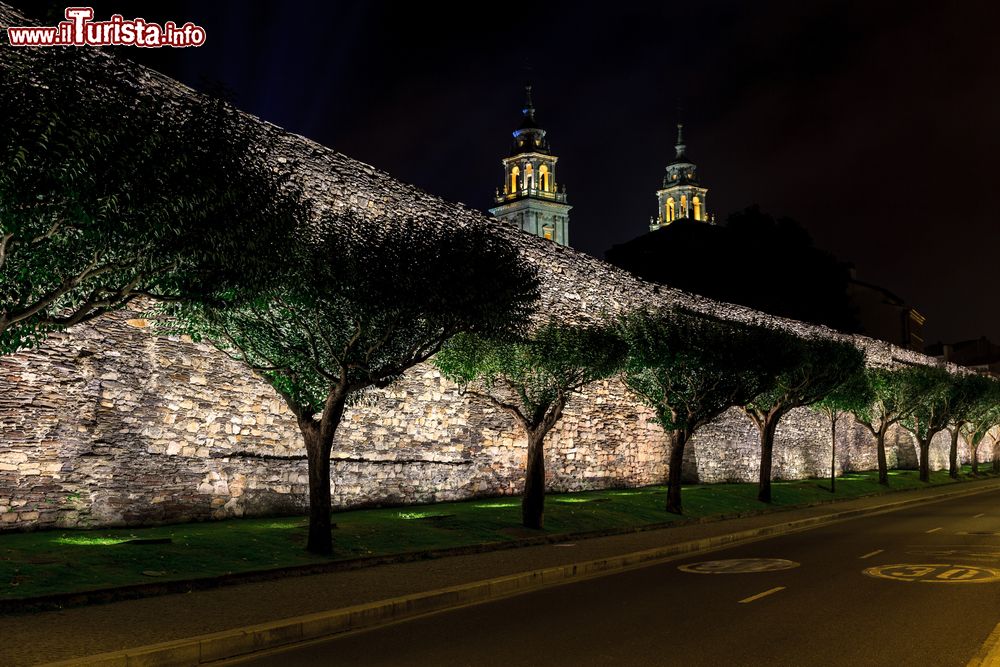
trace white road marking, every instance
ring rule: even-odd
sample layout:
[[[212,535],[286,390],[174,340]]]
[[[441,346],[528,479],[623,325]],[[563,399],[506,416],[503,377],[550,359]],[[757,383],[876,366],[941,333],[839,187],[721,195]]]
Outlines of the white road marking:
[[[764,597],[775,593],[785,589],[787,587],[779,586],[749,597],[741,600],[738,602],[741,604],[749,603]]]
[[[984,516],[986,514],[982,513],[980,513],[978,514],[973,516],[972,518],[979,518]]]
[[[884,551],[883,549],[879,549],[866,554],[859,557],[859,559],[865,559],[883,552]]]
[[[938,527],[925,531],[927,534],[936,532],[942,529],[941,527]]]

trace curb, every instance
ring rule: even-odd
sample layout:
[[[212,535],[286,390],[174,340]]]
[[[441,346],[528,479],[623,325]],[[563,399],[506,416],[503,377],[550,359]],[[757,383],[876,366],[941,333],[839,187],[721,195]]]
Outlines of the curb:
[[[864,508],[860,508],[665,546],[617,556],[525,572],[323,612],[188,638],[47,664],[42,667],[98,666],[103,667],[184,667],[204,664],[306,641],[326,638],[350,631],[379,626],[425,614],[520,594],[537,589],[609,574],[662,561],[676,560],[693,554],[749,542],[759,539],[792,533],[862,516],[886,513],[912,506],[997,490],[1000,485],[992,484],[987,487],[942,493],[931,498],[915,498]],[[1000,664],[1000,635],[999,625],[971,666]]]
[[[977,654],[967,665],[967,667],[996,667],[1000,666],[1000,624],[999,622],[982,646],[980,650]]]

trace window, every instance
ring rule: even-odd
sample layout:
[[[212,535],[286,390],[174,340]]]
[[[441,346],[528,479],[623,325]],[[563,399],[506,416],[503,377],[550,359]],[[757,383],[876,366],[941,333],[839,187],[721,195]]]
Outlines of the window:
[[[519,168],[515,165],[510,172],[511,183],[510,184],[510,193],[515,194],[518,189],[518,183],[520,172]]]
[[[525,186],[529,191],[534,188],[534,172],[532,164],[528,163],[525,167]]]
[[[541,190],[546,192],[550,191],[550,174],[547,165],[542,165],[539,169],[539,176],[540,186]]]
[[[553,229],[550,227],[546,226],[543,230],[543,234],[544,238],[548,240],[552,240],[553,238]]]
[[[699,197],[695,196],[692,201],[694,209],[694,220],[702,220],[701,202]]]
[[[666,222],[672,222],[675,217],[675,204],[674,200],[671,196],[666,202],[665,212],[666,216]]]
[[[678,217],[688,217],[687,203],[687,199],[686,195],[682,195],[680,199],[680,210],[678,213]]]

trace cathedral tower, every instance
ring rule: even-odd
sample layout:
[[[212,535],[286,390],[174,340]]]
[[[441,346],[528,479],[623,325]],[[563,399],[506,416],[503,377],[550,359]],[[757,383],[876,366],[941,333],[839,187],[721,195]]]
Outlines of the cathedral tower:
[[[495,200],[496,206],[490,209],[490,213],[498,218],[515,224],[525,231],[564,245],[569,245],[568,228],[570,206],[567,202],[565,187],[559,188],[556,181],[556,164],[558,159],[552,152],[544,130],[537,124],[531,94],[531,86],[526,86],[526,103],[522,110],[523,119],[519,127],[513,133],[514,139],[510,155],[502,160],[504,175],[504,187],[496,189]]]
[[[699,185],[697,177],[697,167],[688,160],[682,134],[683,124],[677,123],[677,142],[675,146],[676,155],[673,161],[667,166],[661,189],[657,191],[658,215],[650,220],[650,231],[655,230],[670,224],[675,220],[685,218],[693,220],[714,223],[714,217],[707,214],[707,189]]]

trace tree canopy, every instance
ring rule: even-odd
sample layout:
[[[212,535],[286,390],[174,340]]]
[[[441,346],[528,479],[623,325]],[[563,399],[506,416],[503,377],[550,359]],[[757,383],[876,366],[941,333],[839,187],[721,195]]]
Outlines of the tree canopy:
[[[770,386],[774,376],[773,359],[762,352],[771,348],[772,330],[719,320],[700,314],[681,311],[642,312],[626,317],[621,328],[630,348],[624,378],[631,391],[655,411],[657,420],[667,433],[674,435],[669,447],[668,490],[667,510],[682,513],[681,486],[681,471],[686,440],[700,427],[731,406],[741,405]]]
[[[872,400],[867,406],[855,406],[853,413],[857,421],[868,429],[876,438],[876,442],[880,484],[888,485],[888,472],[885,448],[885,436],[892,425],[907,417],[918,406],[924,386],[920,376],[921,371],[916,366],[895,369],[871,368],[866,370],[865,377],[871,392]]]
[[[533,310],[538,288],[534,271],[522,262],[518,250],[483,225],[453,226],[420,221],[368,220],[343,215],[321,221],[315,233],[292,247],[284,272],[279,277],[210,295],[198,300],[168,304],[164,310],[195,338],[208,340],[264,377],[284,399],[296,417],[306,445],[310,476],[310,528],[308,549],[318,553],[331,553],[329,452],[346,403],[371,387],[387,387],[409,368],[431,357],[447,339],[461,332],[509,336],[522,330]]]
[[[958,398],[962,395],[955,391],[951,376],[946,370],[937,367],[919,366],[912,369],[908,376],[916,399],[911,408],[901,420],[901,424],[914,435],[918,442],[919,454],[919,478],[925,482],[929,481],[929,445],[934,436],[947,427],[952,418],[951,401]]]
[[[773,314],[829,326],[844,331],[856,331],[860,328],[847,294],[849,270],[827,252],[817,249],[809,235],[799,224],[788,218],[775,219],[755,206],[730,215],[723,226],[683,219],[607,250],[606,257],[609,262],[644,279],[692,292],[717,300],[744,305]]]
[[[0,141],[0,355],[38,343],[49,331],[85,321],[118,308],[139,294],[176,294],[185,288],[201,288],[211,280],[263,270],[262,260],[283,244],[301,217],[298,196],[286,177],[275,174],[258,153],[262,139],[253,124],[241,122],[236,111],[221,99],[201,97],[167,102],[145,91],[126,68],[96,68],[69,48],[6,51],[0,63],[0,115],[6,123]]]
[[[864,365],[864,356],[854,345],[842,341],[814,338],[803,338],[790,334],[780,333],[773,338],[770,346],[762,349],[762,353],[773,358],[772,366],[778,370],[772,383],[742,407],[760,431],[761,457],[758,499],[764,502],[771,502],[771,473],[774,435],[781,418],[791,409],[814,404],[841,386]]]
[[[843,414],[851,414],[866,409],[873,399],[872,391],[867,381],[865,373],[864,365],[853,367],[840,384],[826,395],[809,406],[822,413],[830,420],[831,436],[831,480],[830,489],[834,493],[836,489],[837,431],[837,424],[839,417]]]
[[[444,376],[462,385],[467,394],[478,397],[512,415],[528,437],[528,451],[525,486],[522,504],[522,521],[526,527],[541,528],[543,524],[544,496],[544,438],[560,419],[564,408],[572,393],[597,380],[608,377],[619,370],[626,354],[625,345],[614,328],[606,325],[565,325],[552,320],[526,335],[506,339],[462,333],[445,344],[434,360]]]

